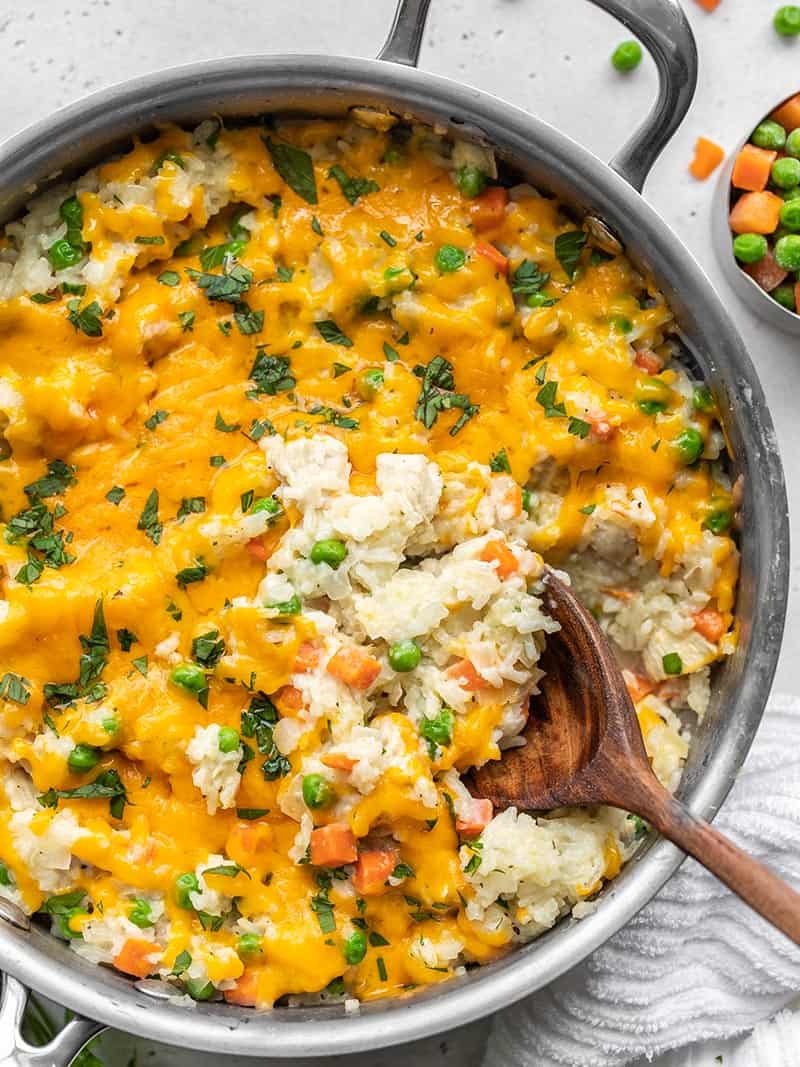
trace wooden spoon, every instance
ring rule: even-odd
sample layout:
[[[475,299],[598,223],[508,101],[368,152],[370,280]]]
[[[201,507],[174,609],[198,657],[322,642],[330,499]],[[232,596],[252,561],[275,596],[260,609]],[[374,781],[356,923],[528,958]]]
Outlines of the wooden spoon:
[[[524,746],[508,749],[499,761],[491,761],[472,773],[470,787],[476,796],[489,798],[498,810],[513,806],[523,810],[544,811],[564,806],[613,805],[643,817],[666,837],[696,859],[752,907],[795,942],[800,945],[800,895],[769,870],[691,812],[662,786],[651,769],[635,712],[616,660],[598,624],[566,585],[547,568],[544,578],[543,607],[562,629],[549,637],[539,666],[546,672],[540,683],[541,694],[531,701]]]

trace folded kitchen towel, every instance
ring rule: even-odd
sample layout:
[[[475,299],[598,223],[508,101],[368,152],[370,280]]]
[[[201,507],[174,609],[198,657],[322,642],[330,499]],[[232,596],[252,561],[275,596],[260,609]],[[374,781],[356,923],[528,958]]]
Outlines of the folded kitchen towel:
[[[720,1039],[743,1033],[785,1008],[800,993],[800,950],[737,899],[699,865],[690,859],[660,892],[623,930],[560,980],[495,1016],[483,1067],[618,1067],[708,1038]],[[749,853],[769,864],[780,875],[800,890],[800,699],[773,696],[752,750],[714,824]],[[778,1028],[790,1037],[783,1058],[764,1060],[765,1067],[797,1067],[800,1062],[800,1026],[794,1016],[782,1016]],[[747,1064],[762,1064],[753,1054]],[[776,1049],[785,1043],[774,1037]]]

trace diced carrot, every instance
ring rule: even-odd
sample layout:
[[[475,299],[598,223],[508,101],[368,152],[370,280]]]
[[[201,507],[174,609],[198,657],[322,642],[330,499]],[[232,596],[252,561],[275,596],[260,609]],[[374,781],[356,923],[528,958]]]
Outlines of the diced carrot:
[[[663,361],[657,354],[650,349],[637,350],[634,360],[635,365],[649,375],[657,375],[663,368]]]
[[[655,689],[655,683],[646,677],[635,673],[627,669],[623,669],[622,673],[625,684],[632,702],[636,704]]]
[[[254,820],[237,823],[231,831],[226,840],[226,852],[235,861],[247,867],[247,861],[252,862],[255,857],[270,850],[273,843],[273,831],[269,823]]]
[[[783,282],[789,273],[779,266],[775,260],[772,251],[768,250],[764,257],[755,263],[744,265],[744,270],[765,291],[770,292]]]
[[[456,821],[456,829],[459,834],[465,837],[470,838],[478,836],[490,822],[493,816],[493,806],[491,800],[483,798],[473,798],[469,806],[469,811],[458,817]]]
[[[726,631],[727,627],[723,615],[714,609],[705,609],[693,615],[693,626],[697,632],[712,644],[717,644]]]
[[[357,760],[342,753],[327,753],[321,757],[321,762],[328,767],[346,772],[350,771],[356,766]]]
[[[318,666],[321,656],[321,647],[317,644],[310,641],[302,643],[298,648],[293,665],[293,671],[296,673],[303,673],[312,671]]]
[[[478,672],[472,663],[467,659],[461,659],[446,670],[447,677],[458,682],[462,689],[472,692],[477,691],[487,687],[488,683]]]
[[[475,252],[479,255],[489,260],[501,274],[508,274],[509,259],[493,245],[485,242],[478,242],[475,246]]]
[[[513,509],[513,514],[519,514],[522,510],[522,488],[516,483],[512,483],[505,497],[504,501],[506,505]]]
[[[327,671],[339,680],[355,689],[362,690],[368,689],[379,675],[381,669],[380,662],[374,657],[359,647],[354,646],[346,649],[342,648],[330,659],[327,665]]]
[[[731,179],[732,185],[736,188],[754,192],[759,192],[764,190],[770,178],[771,168],[777,156],[777,152],[760,148],[752,144],[746,144],[739,153],[735,162]]]
[[[471,201],[469,209],[472,222],[476,232],[482,232],[498,225],[503,219],[505,215],[505,209],[508,202],[508,194],[506,189],[499,186],[490,186],[482,194]]]
[[[259,561],[265,561],[270,557],[260,537],[256,537],[246,543],[246,550],[250,556]]]
[[[706,180],[716,169],[724,158],[725,153],[721,146],[703,136],[696,140],[694,157],[689,167],[690,172],[697,180]]]
[[[128,938],[124,943],[120,951],[113,961],[114,967],[123,972],[141,978],[145,978],[157,969],[158,964],[152,962],[152,957],[161,950],[154,942],[139,938]]]
[[[353,885],[357,893],[361,895],[376,895],[382,893],[386,887],[385,883],[397,865],[399,858],[397,850],[392,848],[360,851],[353,879]]]
[[[747,193],[741,197],[734,206],[729,217],[730,226],[734,233],[755,233],[767,235],[774,232],[780,222],[780,212],[784,202],[782,198],[768,191]]]
[[[605,419],[590,419],[591,429],[592,434],[598,441],[606,442],[610,440],[614,435],[616,431],[616,427],[611,424]]]
[[[254,1007],[257,1002],[257,993],[258,977],[255,971],[246,971],[237,979],[234,987],[223,991],[223,997],[227,1003],[243,1006]]]
[[[637,595],[632,590],[614,587],[605,587],[602,591],[606,594],[615,598],[626,602],[632,600]]]
[[[294,686],[288,685],[281,688],[275,695],[275,699],[279,706],[279,710],[289,712],[295,712],[301,710],[305,705],[305,700],[302,691]]]
[[[772,113],[771,118],[785,128],[788,133],[800,126],[800,92],[787,101]]]
[[[492,563],[496,562],[495,572],[501,581],[517,571],[518,567],[517,558],[504,542],[495,540],[486,543],[479,558],[485,562]]]
[[[351,829],[345,823],[332,823],[312,831],[310,841],[310,856],[312,865],[326,867],[337,867],[343,864],[354,863],[358,858],[356,839]]]
[[[705,10],[709,12],[715,11],[721,1],[722,0],[696,0],[697,3]]]

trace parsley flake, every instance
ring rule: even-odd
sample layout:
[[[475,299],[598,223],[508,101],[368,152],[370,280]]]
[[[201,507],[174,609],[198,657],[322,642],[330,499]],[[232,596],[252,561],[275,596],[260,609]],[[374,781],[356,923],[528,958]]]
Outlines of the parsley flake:
[[[288,186],[300,197],[308,203],[314,205],[318,203],[316,183],[312,160],[308,153],[292,144],[274,141],[266,136],[264,142],[268,150],[276,171]]]
[[[158,545],[161,539],[163,528],[158,516],[159,498],[158,490],[154,489],[150,492],[137,524],[137,529],[142,530],[154,545]]]
[[[461,414],[449,432],[454,437],[471,418],[479,412],[479,405],[474,405],[466,394],[456,393],[452,364],[442,356],[435,356],[426,367],[421,365],[414,368],[414,374],[423,380],[414,415],[428,429],[432,428],[441,412],[455,408],[460,409]]]
[[[342,332],[334,320],[329,319],[315,322],[315,326],[322,337],[328,344],[337,344],[347,348],[352,347],[353,341]]]
[[[216,412],[214,428],[219,431],[225,433],[230,433],[238,431],[241,428],[239,423],[231,424],[226,423],[223,417],[219,411]]]
[[[358,177],[351,177],[338,165],[334,165],[328,172],[328,177],[332,177],[337,181],[344,196],[351,205],[355,205],[360,197],[379,190],[378,184],[372,180]]]
[[[587,234],[579,229],[558,235],[555,241],[555,255],[570,280],[574,280],[581,254],[587,240]]]

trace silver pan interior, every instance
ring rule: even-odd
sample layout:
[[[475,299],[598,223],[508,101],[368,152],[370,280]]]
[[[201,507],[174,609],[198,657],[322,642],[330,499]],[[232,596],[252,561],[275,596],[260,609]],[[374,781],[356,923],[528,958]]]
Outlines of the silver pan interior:
[[[713,388],[721,410],[736,471],[743,476],[742,573],[738,604],[742,635],[737,652],[718,672],[712,705],[694,742],[681,789],[682,798],[700,815],[713,816],[729,790],[760,721],[779,652],[788,582],[787,504],[774,430],[755,371],[715,292],[695,261],[653,210],[609,167],[553,128],[488,95],[423,72],[388,63],[356,59],[293,56],[241,58],[186,67],[148,77],[90,97],[7,142],[0,151],[0,222],[12,218],[36,189],[59,175],[76,173],[123,146],[131,134],[166,121],[193,123],[211,115],[250,116],[272,112],[339,114],[354,104],[373,104],[457,130],[457,135],[491,143],[533,183],[556,194],[580,212],[595,212],[621,237],[634,261],[654,274],[676,313],[689,350]],[[623,926],[652,896],[682,861],[679,851],[658,840],[642,851],[603,892],[596,913],[581,921],[566,920],[539,939],[502,960],[410,999],[364,1006],[359,1016],[344,1017],[340,1008],[280,1009],[264,1014],[222,1005],[198,1005],[191,1012],[146,994],[118,973],[86,963],[42,930],[20,931],[0,922],[0,968],[75,1011],[119,1028],[182,1046],[216,1052],[290,1057],[352,1052],[409,1041],[477,1019],[537,989],[571,967]]]

